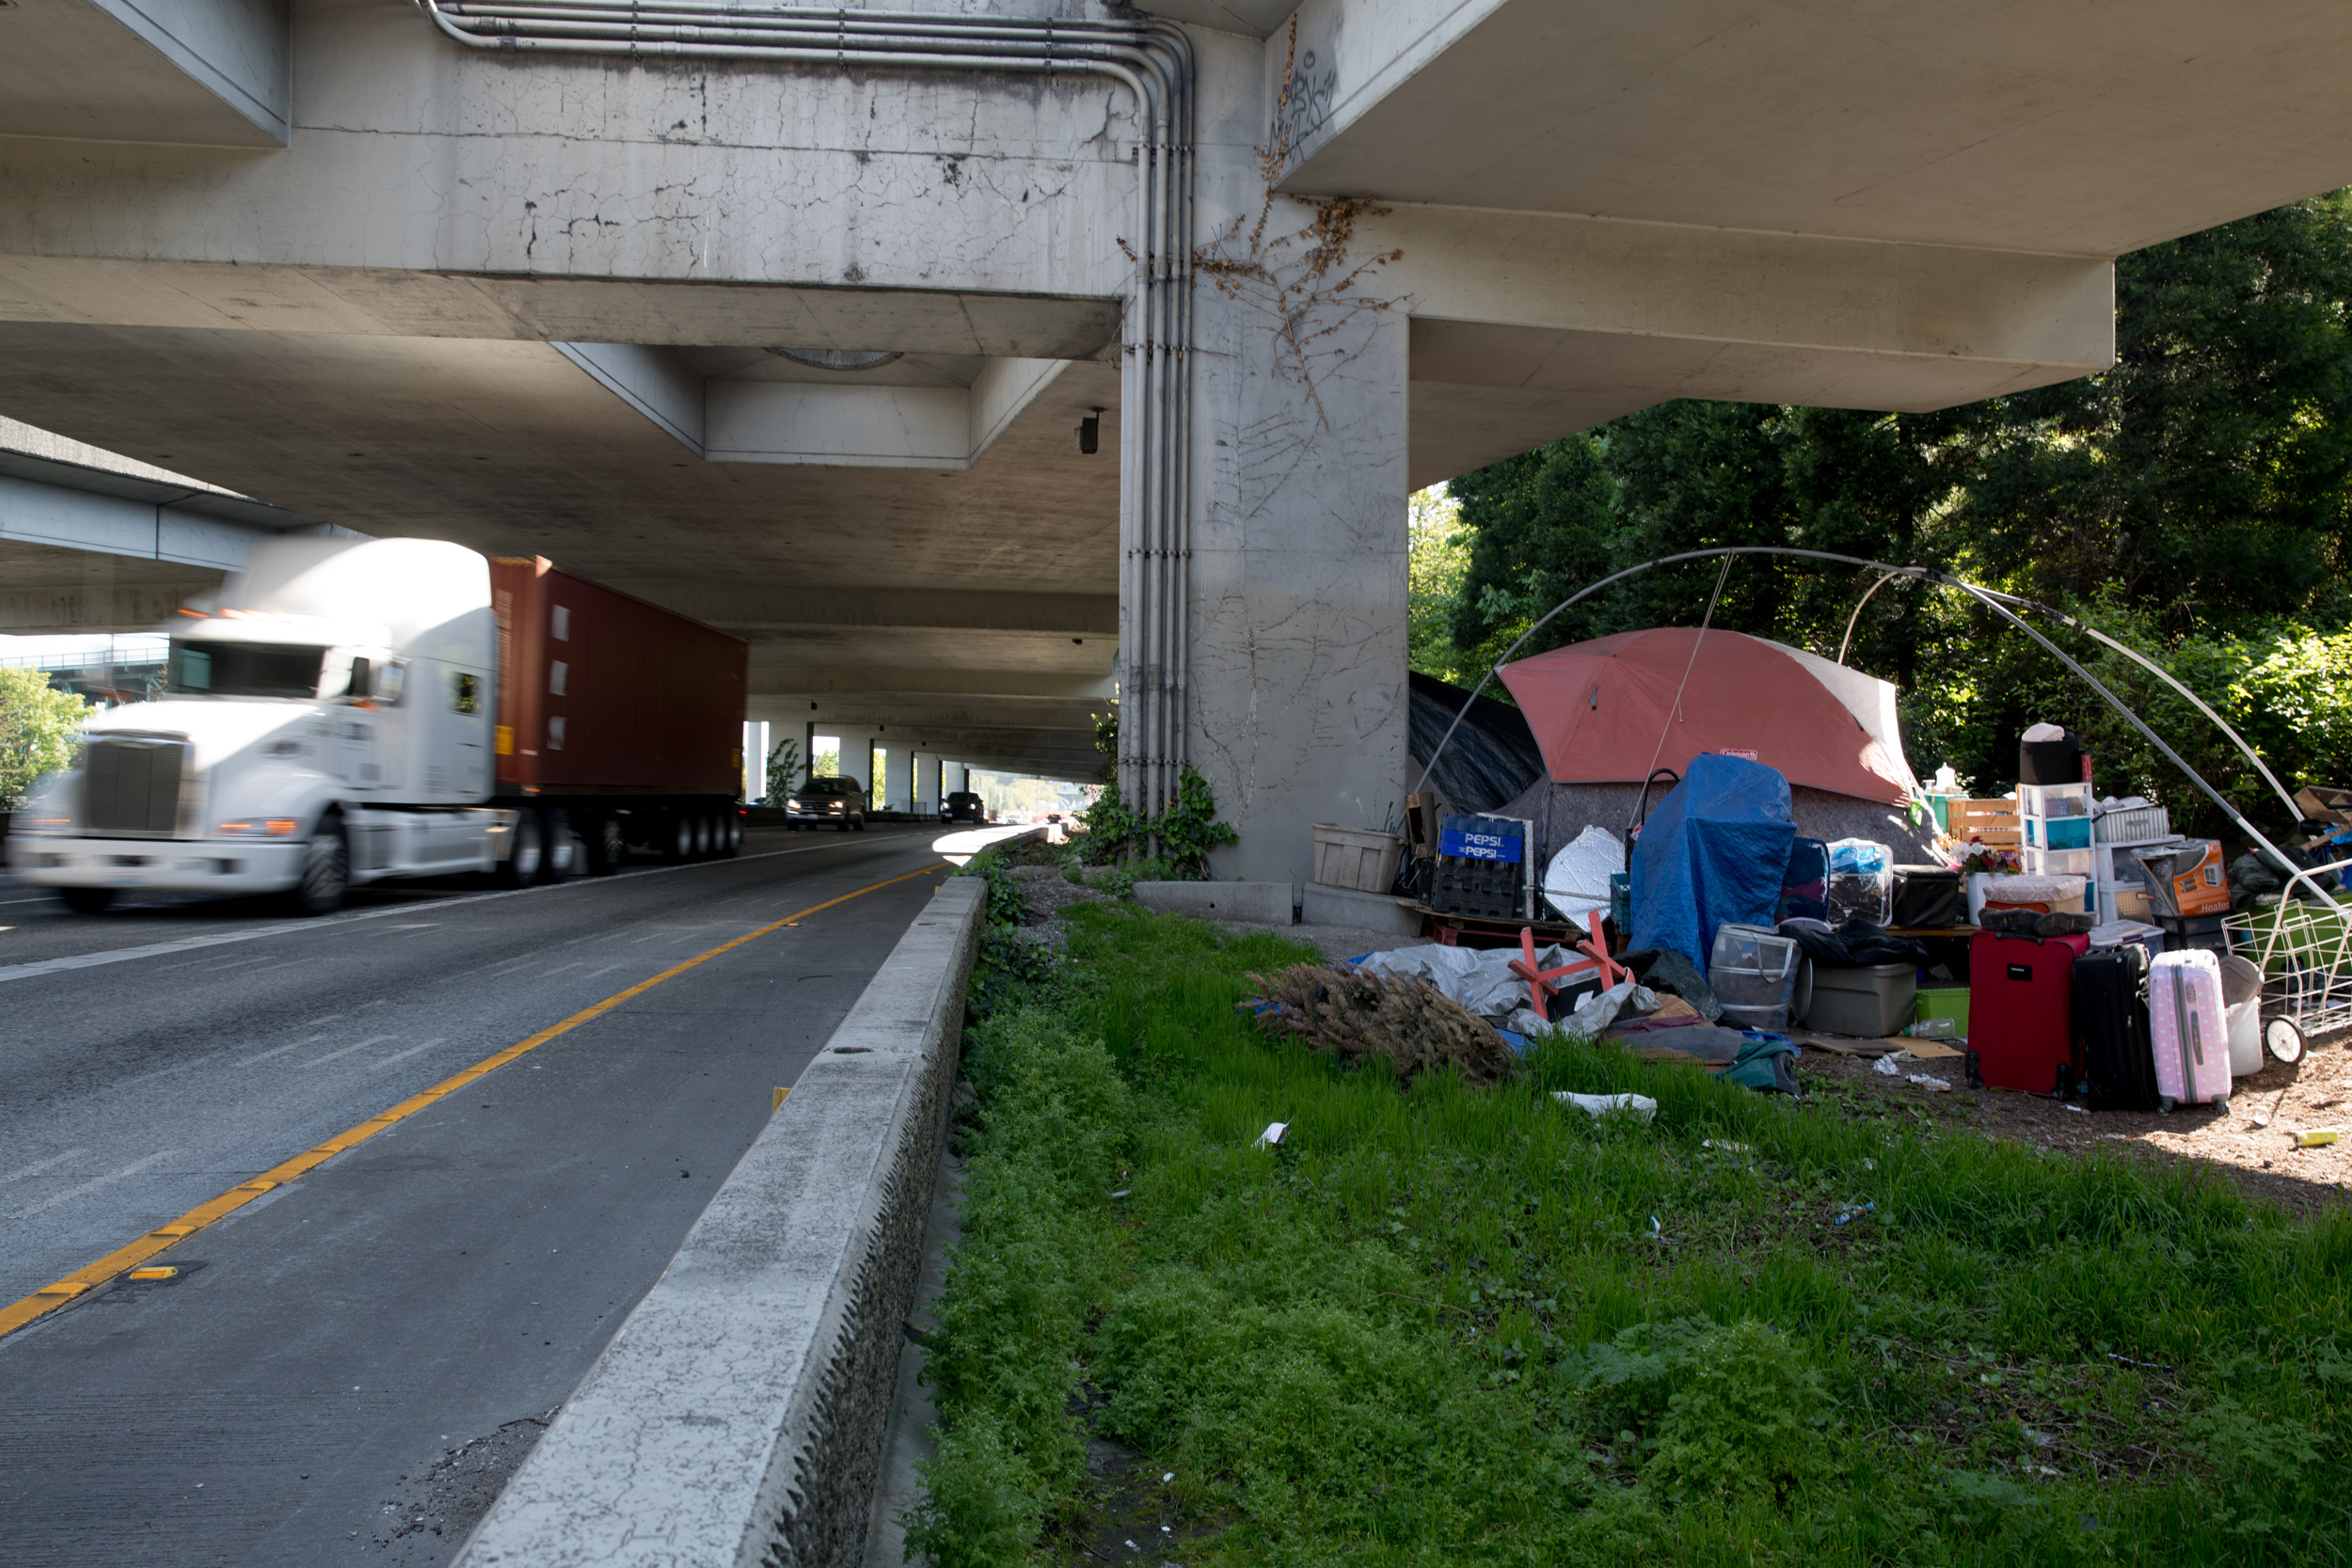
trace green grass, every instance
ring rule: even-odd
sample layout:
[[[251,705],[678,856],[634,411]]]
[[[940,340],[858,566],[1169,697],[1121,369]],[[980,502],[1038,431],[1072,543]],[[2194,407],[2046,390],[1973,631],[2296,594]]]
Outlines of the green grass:
[[[1409,1090],[1260,1036],[1237,1008],[1248,973],[1310,957],[1272,935],[1228,939],[1202,924],[1101,906],[1071,911],[1068,963],[969,1032],[968,1209],[930,1365],[946,1429],[911,1538],[944,1565],[1086,1560],[1073,1533],[1091,1503],[1084,1460],[1087,1425],[1143,1450],[1196,1534],[1176,1556],[1192,1563],[1618,1562],[2342,1562],[2351,1556],[2352,1227],[2342,1211],[2298,1222],[2196,1175],[1856,1120],[1565,1039],[1536,1050],[1521,1083],[1486,1091],[1434,1078]],[[1594,1121],[1549,1100],[1552,1089],[1638,1090],[1660,1101],[1657,1122]],[[1279,1151],[1249,1148],[1274,1119],[1294,1124]]]

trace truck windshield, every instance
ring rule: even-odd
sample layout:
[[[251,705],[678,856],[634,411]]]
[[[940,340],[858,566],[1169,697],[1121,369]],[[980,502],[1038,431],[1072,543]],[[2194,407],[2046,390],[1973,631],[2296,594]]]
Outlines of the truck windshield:
[[[209,640],[197,641],[175,639],[170,645],[169,688],[173,693],[293,698],[316,697],[326,648],[321,646],[242,642]]]

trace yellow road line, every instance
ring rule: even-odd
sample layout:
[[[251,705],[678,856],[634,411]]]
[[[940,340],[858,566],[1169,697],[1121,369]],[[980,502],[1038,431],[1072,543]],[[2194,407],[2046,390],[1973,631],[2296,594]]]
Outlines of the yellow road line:
[[[185,1212],[169,1223],[32,1294],[0,1309],[0,1336],[4,1336],[76,1299],[258,1198],[528,1053],[693,967],[813,914],[899,882],[943,870],[946,866],[930,866],[871,884],[773,922],[679,963],[516,1043],[346,1131]]]

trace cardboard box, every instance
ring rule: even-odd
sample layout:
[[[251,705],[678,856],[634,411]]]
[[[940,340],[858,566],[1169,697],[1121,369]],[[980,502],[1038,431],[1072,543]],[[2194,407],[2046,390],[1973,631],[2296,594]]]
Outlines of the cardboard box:
[[[2332,823],[2338,825],[2352,825],[2352,791],[2329,786],[2308,786],[2297,791],[2295,797],[2296,804],[2308,819]]]

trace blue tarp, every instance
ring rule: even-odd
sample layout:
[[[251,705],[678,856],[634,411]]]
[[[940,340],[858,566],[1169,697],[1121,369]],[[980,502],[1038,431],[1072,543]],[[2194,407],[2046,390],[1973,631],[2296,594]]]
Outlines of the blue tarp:
[[[1692,759],[1687,775],[1651,814],[1637,841],[1631,862],[1632,950],[1664,947],[1681,953],[1706,973],[1715,929],[1725,923],[1771,926],[1795,836],[1789,784],[1778,770],[1736,757],[1703,754]]]

